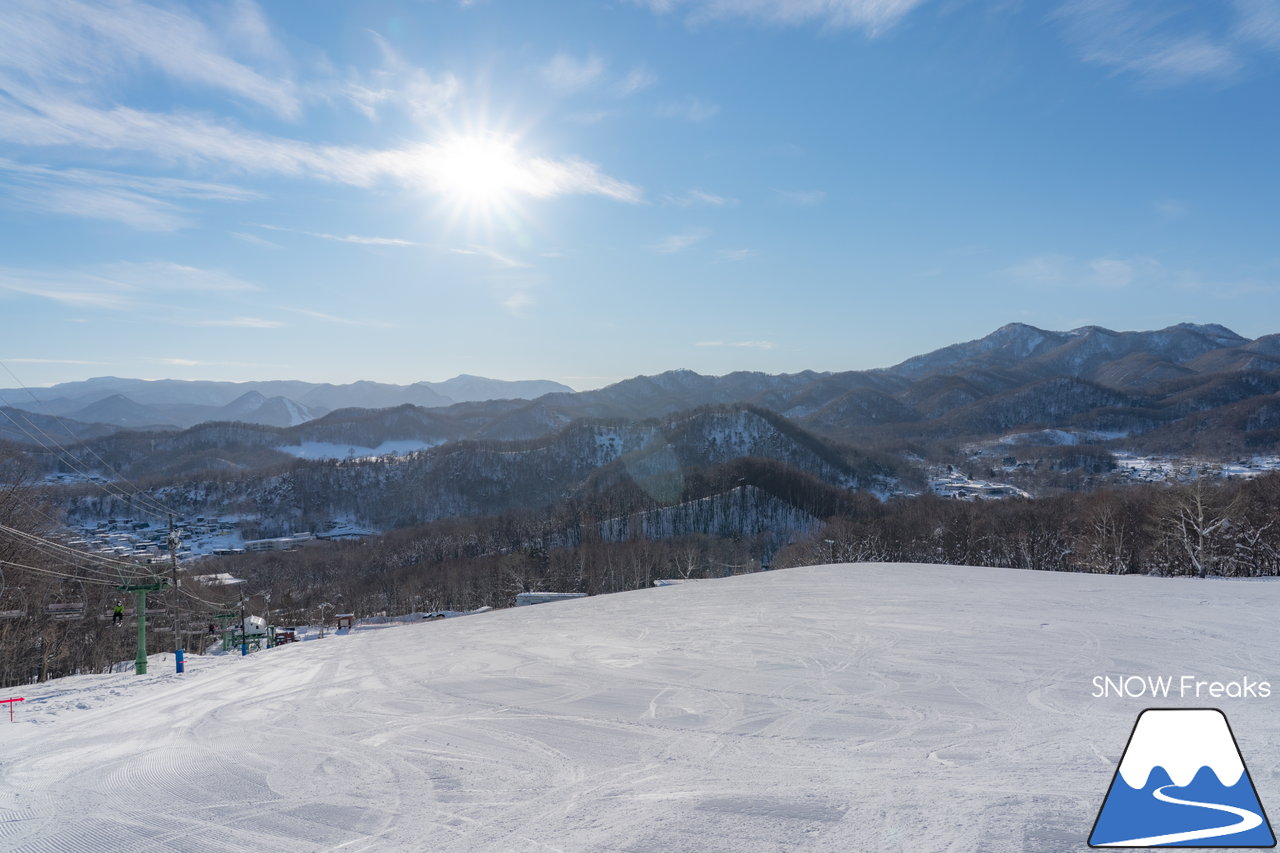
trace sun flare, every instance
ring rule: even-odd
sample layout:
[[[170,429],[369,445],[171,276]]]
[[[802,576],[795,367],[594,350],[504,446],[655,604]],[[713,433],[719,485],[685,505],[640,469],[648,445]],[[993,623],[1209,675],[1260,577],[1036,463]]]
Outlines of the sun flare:
[[[434,156],[437,187],[444,197],[461,212],[477,215],[491,215],[513,207],[519,195],[531,193],[531,176],[526,161],[510,139],[493,134],[453,135],[435,146]]]

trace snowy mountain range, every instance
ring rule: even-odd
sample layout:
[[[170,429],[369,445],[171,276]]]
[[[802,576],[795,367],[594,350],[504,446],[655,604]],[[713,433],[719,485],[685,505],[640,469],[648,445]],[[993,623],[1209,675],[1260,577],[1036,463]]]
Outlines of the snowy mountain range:
[[[132,429],[187,427],[210,421],[235,421],[282,427],[298,425],[340,408],[385,408],[408,404],[425,407],[443,407],[458,403],[504,399],[528,399],[554,392],[573,392],[568,386],[546,380],[508,381],[465,375],[442,382],[420,382],[405,386],[365,381],[339,385],[291,381],[233,382],[128,379],[104,377],[34,389],[0,389],[0,401],[11,408],[88,423]]]
[[[774,375],[740,372],[714,378],[683,370],[631,379],[581,394],[565,390],[519,399],[553,383],[499,383],[467,376],[436,385],[392,386],[369,382],[340,386],[287,382],[234,384],[95,380],[47,389],[48,406],[69,412],[58,418],[0,409],[0,438],[27,444],[34,470],[51,475],[145,478],[158,484],[233,479],[215,504],[258,504],[264,519],[360,511],[366,523],[385,528],[453,515],[489,514],[557,502],[580,492],[635,479],[636,467],[667,453],[682,473],[749,457],[773,460],[830,488],[856,487],[881,493],[922,488],[927,466],[957,460],[957,447],[991,447],[997,465],[1007,458],[1082,479],[1115,466],[1111,452],[1209,453],[1212,458],[1270,452],[1280,440],[1280,335],[1249,340],[1220,326],[1185,324],[1154,332],[1114,332],[1092,326],[1060,333],[1012,323],[979,340],[954,345],[882,370]],[[170,414],[215,410],[215,417],[188,429],[120,430],[119,423],[144,421],[163,405]],[[444,390],[462,397],[504,393],[506,398],[439,405]],[[58,453],[31,438],[59,434],[68,452]],[[278,480],[283,498],[265,496],[261,483]],[[323,414],[326,405],[343,402],[365,402]],[[291,491],[305,480],[308,506]],[[385,408],[398,394],[420,400]],[[115,392],[74,409],[81,401],[114,388]]]

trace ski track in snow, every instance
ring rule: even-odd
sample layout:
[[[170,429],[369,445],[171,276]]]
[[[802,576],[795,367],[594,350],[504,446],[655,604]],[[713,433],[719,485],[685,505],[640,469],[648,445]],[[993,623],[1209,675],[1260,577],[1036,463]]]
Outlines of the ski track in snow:
[[[351,633],[241,657],[193,657],[183,677],[155,655],[148,675],[84,676],[23,688],[16,724],[0,723],[0,849],[16,851],[582,851],[874,851],[880,853],[1082,851],[1138,711],[1178,700],[1092,699],[1092,676],[1125,673],[1271,678],[1280,585],[901,565],[868,564],[795,569],[507,610],[460,619]],[[1266,699],[1225,704],[1265,804],[1280,773],[1280,723]]]

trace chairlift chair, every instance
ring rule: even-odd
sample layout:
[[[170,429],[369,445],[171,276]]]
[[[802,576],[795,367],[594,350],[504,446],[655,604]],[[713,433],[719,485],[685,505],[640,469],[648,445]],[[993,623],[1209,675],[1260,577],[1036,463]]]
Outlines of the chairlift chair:
[[[25,617],[27,613],[27,599],[25,594],[20,588],[8,589],[0,592],[0,620],[15,619]]]
[[[85,615],[87,607],[84,585],[82,581],[76,580],[71,585],[64,584],[64,588],[54,595],[54,599],[45,605],[45,614],[52,619],[59,621],[65,621],[83,619]]]

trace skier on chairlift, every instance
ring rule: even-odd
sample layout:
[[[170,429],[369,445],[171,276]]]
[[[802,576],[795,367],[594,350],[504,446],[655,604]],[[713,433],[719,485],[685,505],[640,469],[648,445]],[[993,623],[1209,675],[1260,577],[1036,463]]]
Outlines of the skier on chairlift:
[[[122,623],[124,614],[124,607],[122,602],[117,601],[113,609],[112,616],[113,625],[118,625]]]

